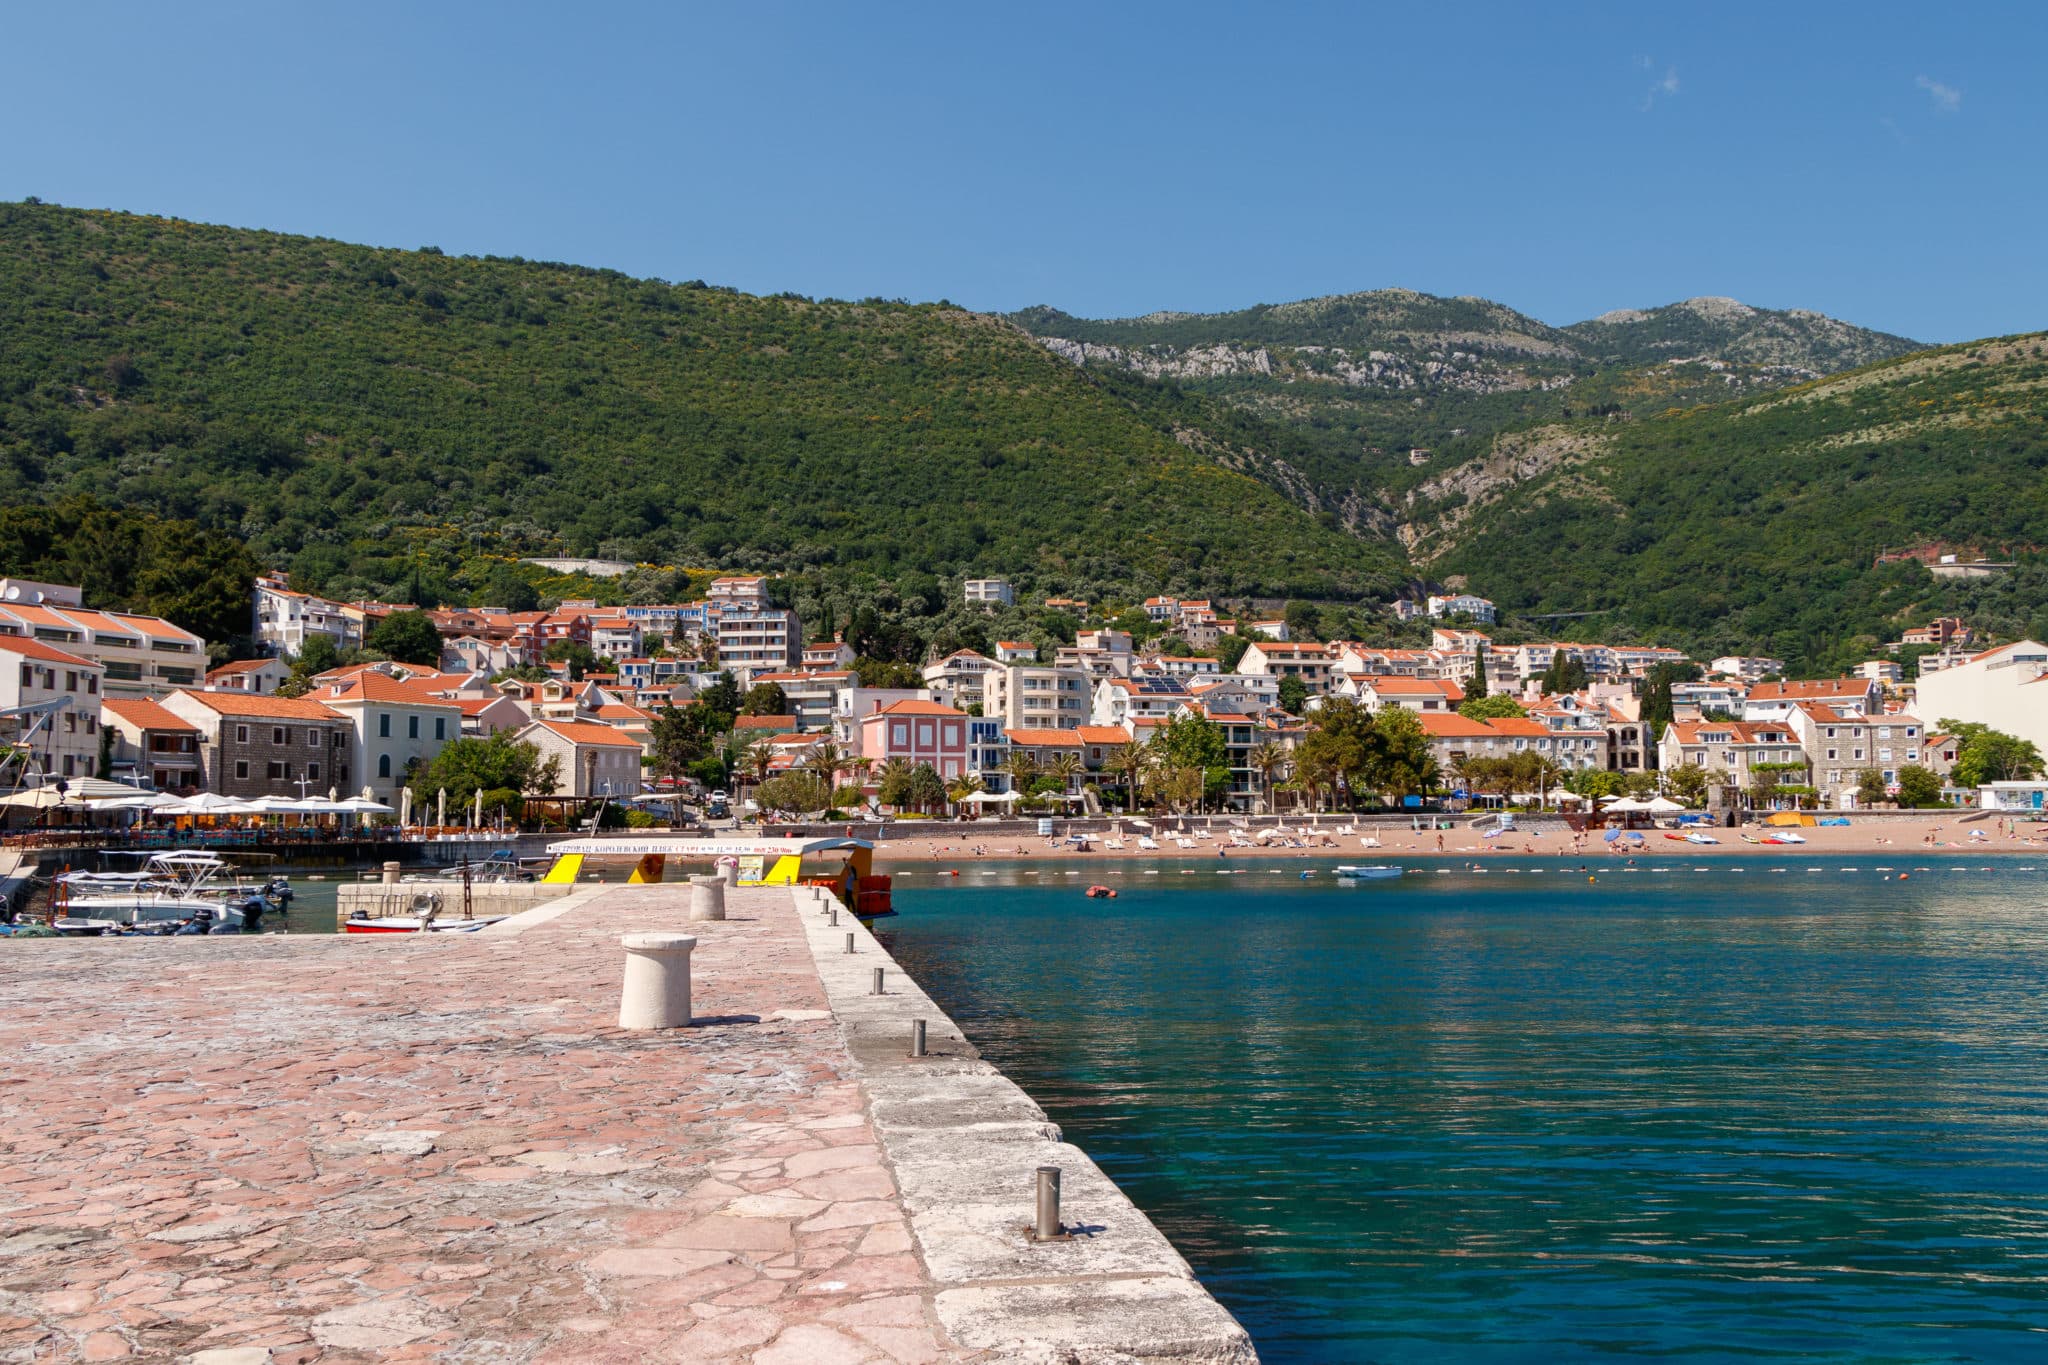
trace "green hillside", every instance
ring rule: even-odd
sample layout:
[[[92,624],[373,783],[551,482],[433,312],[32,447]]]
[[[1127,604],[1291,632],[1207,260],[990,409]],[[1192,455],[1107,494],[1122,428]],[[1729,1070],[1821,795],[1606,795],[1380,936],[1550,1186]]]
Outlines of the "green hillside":
[[[2048,336],[2033,334],[1921,353],[1755,399],[1668,413],[1636,422],[1576,423],[1502,439],[1510,455],[1479,466],[1496,476],[1490,487],[1474,481],[1414,507],[1409,532],[1430,574],[1467,574],[1475,588],[1517,612],[1606,612],[1575,630],[1653,632],[1703,651],[1762,650],[1817,668],[1855,663],[1906,626],[1950,610],[2005,635],[2048,635]],[[2017,572],[1982,582],[1945,584],[1914,563],[1875,564],[1879,552],[1938,543],[2018,561]]]
[[[1213,593],[1353,597],[1384,591],[1400,572],[1397,552],[1350,536],[1212,454],[1189,399],[1165,407],[1074,368],[1004,322],[947,306],[768,298],[555,264],[388,250],[134,215],[0,204],[0,503],[82,494],[231,534],[315,584],[396,593],[420,555],[580,553],[663,563],[789,569],[1000,571],[1079,593],[1175,588]]]

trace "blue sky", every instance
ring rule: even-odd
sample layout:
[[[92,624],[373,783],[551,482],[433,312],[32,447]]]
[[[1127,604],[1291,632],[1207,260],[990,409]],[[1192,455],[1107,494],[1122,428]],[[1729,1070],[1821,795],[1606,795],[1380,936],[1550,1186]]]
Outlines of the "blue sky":
[[[1934,342],[2048,327],[2048,82],[2040,78],[2048,8],[2037,5],[1150,5],[524,5],[34,5],[0,5],[0,197],[119,208],[391,245],[562,260],[768,292],[937,299],[998,311],[1045,301],[1085,316],[1219,309],[1390,285],[1490,297],[1554,323],[1706,293],[1819,311]]]

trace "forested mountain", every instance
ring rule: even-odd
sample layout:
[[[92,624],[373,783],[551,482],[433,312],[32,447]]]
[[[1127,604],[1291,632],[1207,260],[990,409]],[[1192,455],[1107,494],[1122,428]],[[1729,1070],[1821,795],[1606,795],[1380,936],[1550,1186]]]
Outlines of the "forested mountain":
[[[1403,530],[1428,574],[1464,573],[1511,612],[1604,612],[1575,627],[1593,633],[1621,628],[1686,642],[1702,653],[1757,650],[1801,661],[1809,669],[1856,663],[1905,626],[1951,611],[2006,637],[2048,633],[2048,333],[1928,351],[1767,395],[1633,421],[1581,421],[1500,436],[1489,456],[1459,475],[1416,489]],[[1981,582],[1941,583],[1917,563],[1876,563],[1879,553],[1937,543],[2019,562],[2016,572]]]
[[[1075,369],[1006,323],[949,306],[769,298],[556,264],[379,249],[137,215],[0,204],[0,503],[81,494],[233,534],[311,583],[398,590],[424,554],[565,552],[732,567],[1008,572],[1074,592],[1161,590],[1354,598],[1385,591],[1398,577],[1399,553],[1306,512],[1252,472],[1259,458],[1218,459],[1194,399],[1166,405]]]
[[[1040,309],[1013,322],[949,306],[758,297],[565,265],[390,250],[132,215],[0,204],[0,572],[80,579],[102,599],[231,628],[241,580],[259,559],[341,595],[472,600],[500,592],[509,556],[564,551],[682,566],[804,571],[787,592],[823,624],[874,609],[930,617],[958,597],[939,580],[972,572],[1010,575],[1023,590],[1126,603],[1151,591],[1323,601],[1348,630],[1402,584],[1457,579],[1504,605],[1504,636],[1542,633],[1782,654],[1806,671],[1859,660],[1903,625],[1956,609],[1992,631],[2048,635],[2048,337],[2030,336],[1910,354],[1823,379],[1812,373],[1913,346],[1818,317],[1703,300],[1556,329],[1488,302],[1384,291],[1220,315],[1087,323]],[[1879,551],[1937,542],[2017,557],[2018,571],[1987,583],[1945,587],[1916,564],[1874,564]]]

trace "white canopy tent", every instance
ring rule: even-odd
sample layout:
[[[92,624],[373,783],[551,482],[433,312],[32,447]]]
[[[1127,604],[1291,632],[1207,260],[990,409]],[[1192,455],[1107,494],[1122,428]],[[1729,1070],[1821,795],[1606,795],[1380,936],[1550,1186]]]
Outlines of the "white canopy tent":
[[[960,804],[981,806],[1012,803],[1022,800],[1021,794],[1014,791],[1001,793],[991,793],[983,791],[970,794],[962,799]]]
[[[1674,813],[1684,811],[1688,807],[1661,795],[1653,798],[1645,804],[1644,809],[1656,813]]]
[[[1649,803],[1638,801],[1629,797],[1621,797],[1611,801],[1606,807],[1607,813],[1639,813],[1650,812],[1656,808]]]

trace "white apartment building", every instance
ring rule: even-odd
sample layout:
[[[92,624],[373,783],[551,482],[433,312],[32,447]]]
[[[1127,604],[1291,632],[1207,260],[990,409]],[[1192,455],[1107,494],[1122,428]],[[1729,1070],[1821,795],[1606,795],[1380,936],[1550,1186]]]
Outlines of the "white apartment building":
[[[1071,729],[1090,721],[1092,682],[1087,672],[1079,668],[1019,663],[987,673],[984,684],[984,714],[1002,719],[1008,729]]]
[[[1470,593],[1461,593],[1447,596],[1430,595],[1425,601],[1428,617],[1437,618],[1462,614],[1476,621],[1489,624],[1496,621],[1497,615],[1495,604],[1489,600]]]
[[[1003,578],[973,578],[965,580],[963,587],[965,603],[989,606],[1005,606],[1014,605],[1015,595],[1011,584]]]
[[[69,705],[48,715],[0,721],[0,741],[14,741],[26,735],[27,770],[54,779],[95,776],[99,752],[103,669],[92,661],[34,639],[0,635],[0,710],[68,700]],[[5,783],[11,787],[23,769],[10,768]]]
[[[1947,718],[1966,723],[1980,723],[2032,742],[2044,752],[2048,752],[2048,646],[2029,639],[1975,654],[1968,661],[1930,674],[1924,671],[1917,684],[1916,709],[1934,725]]]
[[[922,676],[939,700],[963,710],[971,706],[985,706],[985,679],[992,672],[1003,667],[975,650],[962,649],[923,667]]]
[[[1711,660],[1708,665],[1708,671],[1713,674],[1738,678],[1747,682],[1754,682],[1771,675],[1782,675],[1786,666],[1783,660],[1761,656],[1720,656]]]
[[[176,688],[200,685],[208,660],[204,640],[160,618],[92,609],[77,605],[79,589],[0,579],[0,637],[35,639],[101,666],[106,696],[155,699]]]
[[[1304,683],[1310,694],[1323,694],[1330,690],[1335,661],[1328,647],[1320,644],[1257,641],[1246,650],[1238,665],[1240,673],[1256,676],[1271,676],[1277,679],[1296,677]]]
[[[793,670],[801,653],[801,630],[795,612],[768,606],[736,606],[719,614],[715,635],[719,665],[745,680],[758,673]]]
[[[253,633],[260,650],[286,658],[295,658],[314,635],[328,637],[340,650],[359,648],[363,639],[359,620],[349,615],[342,603],[291,590],[282,575],[257,578],[254,591]]]

